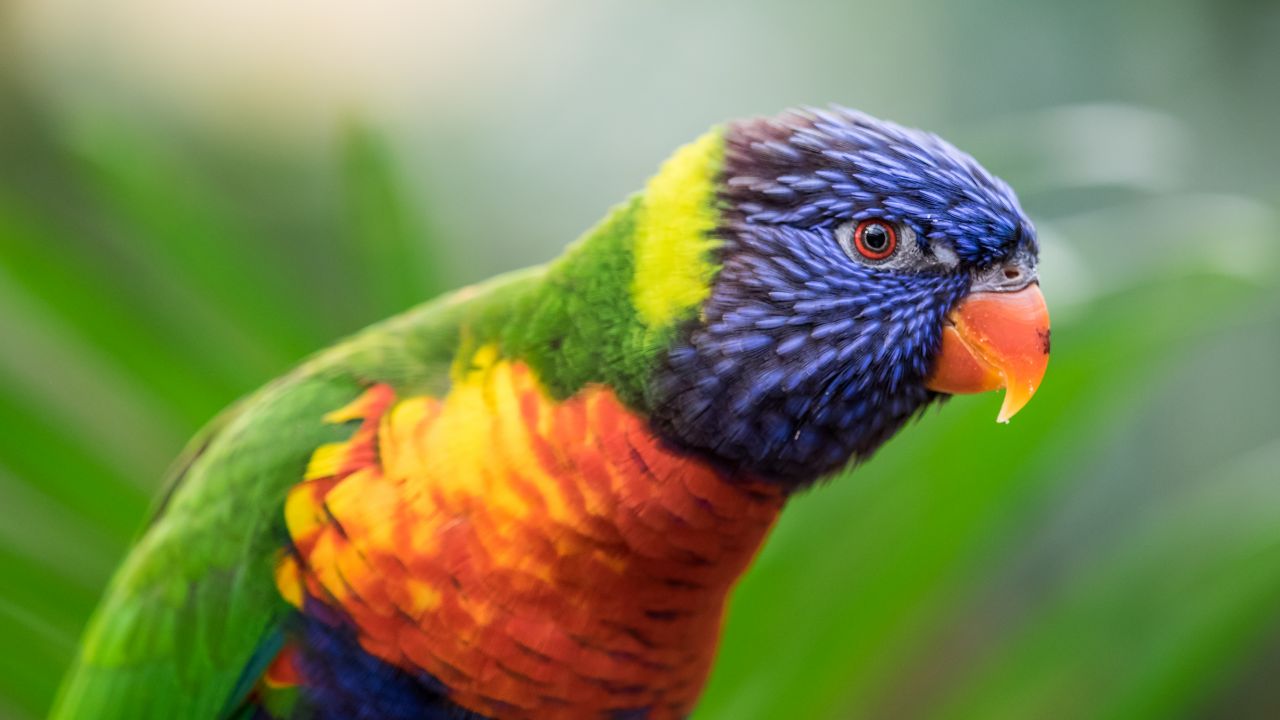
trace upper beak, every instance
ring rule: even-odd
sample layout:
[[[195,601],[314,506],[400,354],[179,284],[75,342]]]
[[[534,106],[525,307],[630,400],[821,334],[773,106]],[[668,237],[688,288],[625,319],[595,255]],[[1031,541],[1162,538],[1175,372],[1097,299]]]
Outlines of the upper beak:
[[[1004,388],[1006,393],[997,421],[1005,424],[1028,403],[1039,387],[1047,367],[1050,349],[1050,327],[1048,310],[1037,282],[1033,282],[1016,291],[975,289],[948,316],[936,365],[926,382],[928,388],[937,392],[956,394],[978,393]]]

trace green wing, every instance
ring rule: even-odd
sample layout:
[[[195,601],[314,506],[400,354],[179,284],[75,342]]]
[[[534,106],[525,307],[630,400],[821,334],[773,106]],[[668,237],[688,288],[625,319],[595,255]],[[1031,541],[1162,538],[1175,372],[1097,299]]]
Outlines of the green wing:
[[[65,679],[51,715],[54,719],[118,718],[122,720],[216,718],[230,716],[280,644],[280,622],[292,609],[278,596],[274,580],[275,560],[287,541],[282,511],[285,494],[301,477],[315,447],[348,437],[354,428],[325,423],[322,416],[351,402],[369,385],[385,381],[402,393],[439,393],[447,388],[449,368],[466,324],[499,322],[511,301],[540,276],[537,270],[504,277],[454,298],[444,298],[372,328],[321,355],[228,411],[194,441],[151,524],[113,579],[88,626],[79,655]]]
[[[286,491],[300,479],[311,451],[319,444],[339,439],[350,430],[322,423],[323,414],[352,400],[360,390],[354,378],[308,377],[283,381],[247,401],[215,430],[187,467],[157,517],[115,576],[85,635],[78,659],[67,678],[51,718],[212,718],[222,715],[260,644],[275,642],[276,626],[288,608],[275,592],[272,569],[283,542],[280,509]]]

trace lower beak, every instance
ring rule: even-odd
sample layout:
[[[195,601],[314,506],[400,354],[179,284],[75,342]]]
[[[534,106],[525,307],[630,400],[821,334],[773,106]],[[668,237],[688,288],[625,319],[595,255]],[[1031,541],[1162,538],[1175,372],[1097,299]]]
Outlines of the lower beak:
[[[948,316],[936,365],[925,384],[932,391],[951,394],[980,393],[1003,388],[1007,391],[997,422],[1006,423],[1028,403],[1039,387],[1047,367],[1050,348],[1050,322],[1044,298],[1036,283],[1016,292],[974,292],[962,301]]]

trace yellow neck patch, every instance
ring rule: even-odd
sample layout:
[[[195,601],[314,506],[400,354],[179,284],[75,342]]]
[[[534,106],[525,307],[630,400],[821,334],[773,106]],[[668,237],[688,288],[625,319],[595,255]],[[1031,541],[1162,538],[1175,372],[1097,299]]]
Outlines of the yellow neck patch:
[[[715,193],[716,176],[721,167],[724,146],[722,129],[716,128],[676,152],[649,182],[643,195],[643,204],[637,220],[634,249],[635,273],[631,289],[633,303],[641,319],[651,332],[663,330],[707,298],[716,267],[710,256],[717,243],[711,235],[718,221]]]

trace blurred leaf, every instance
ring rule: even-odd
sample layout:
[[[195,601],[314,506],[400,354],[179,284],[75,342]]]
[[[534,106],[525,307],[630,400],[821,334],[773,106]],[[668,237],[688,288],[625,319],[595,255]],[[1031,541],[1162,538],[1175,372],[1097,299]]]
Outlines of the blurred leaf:
[[[8,277],[75,327],[87,340],[118,361],[123,369],[144,379],[194,426],[205,419],[235,391],[198,371],[205,361],[183,344],[167,340],[155,330],[163,322],[158,316],[161,310],[131,286],[131,278],[101,249],[67,236],[71,233],[28,212],[24,201],[0,185],[0,263]]]
[[[78,568],[51,568],[0,547],[0,596],[3,600],[0,604],[14,624],[31,626],[68,650],[73,646],[81,624],[96,603],[98,591],[95,583],[86,581],[78,575]],[[0,637],[9,637],[1,632]]]
[[[51,632],[33,614],[22,612],[16,613],[0,596],[0,635],[13,650],[0,654],[0,712],[10,707],[22,715],[4,715],[14,718],[43,716],[50,698],[56,690],[62,670],[70,660],[74,647],[69,635]],[[43,587],[44,592],[53,592],[54,588]],[[0,560],[0,570],[8,569]]]
[[[1280,460],[1280,441],[1221,469],[1207,480],[1170,497],[1155,498],[1152,511],[1128,524],[1118,551],[1083,569],[1071,583],[1071,590],[1029,619],[1009,643],[992,650],[992,659],[948,713],[949,717],[1030,717],[1169,718],[1201,705],[1232,668],[1256,648],[1265,631],[1274,624],[1274,610],[1280,602],[1280,487],[1275,482]]]
[[[100,586],[105,580],[101,567],[87,573],[82,565],[56,567],[16,552],[7,545],[0,545],[0,637],[5,647],[0,657],[0,705],[11,704],[23,709],[28,716],[35,717],[42,714],[59,681],[62,671],[70,660],[82,624],[96,602]],[[22,508],[13,508],[15,515],[6,517],[6,522],[19,523],[26,515],[17,514]]]
[[[217,342],[222,361],[238,362],[241,372],[252,377],[276,371],[314,349],[326,339],[317,318],[311,317],[306,302],[280,280],[264,249],[272,244],[260,237],[235,206],[226,201],[209,182],[206,171],[179,153],[166,151],[155,138],[145,139],[117,126],[99,122],[82,128],[74,148],[84,175],[99,205],[128,230],[128,242],[120,248],[134,255],[137,266],[166,288],[168,296],[189,306],[184,308],[192,327],[186,342]]]
[[[153,396],[148,385],[123,373],[117,364],[88,342],[77,328],[67,324],[44,304],[26,293],[0,270],[0,336],[6,340],[6,352],[0,354],[0,381],[41,411],[42,415],[91,449],[108,465],[140,487],[151,488],[154,483],[147,481],[169,463],[172,450],[184,440],[187,429],[170,411],[164,399]],[[52,363],[60,370],[55,374],[48,372]]]
[[[20,431],[0,432],[0,455],[8,469],[29,485],[74,513],[80,522],[88,523],[121,540],[131,537],[150,500],[148,495],[129,479],[121,477],[75,438],[67,436],[61,429],[46,422],[38,408],[32,407],[14,395],[8,387],[0,385],[0,417],[21,418]]]
[[[346,250],[358,267],[359,286],[368,290],[374,305],[369,312],[376,318],[399,312],[444,290],[439,260],[435,253],[439,245],[426,235],[422,221],[410,205],[404,185],[398,176],[393,152],[382,137],[362,124],[348,126],[343,139],[342,151],[343,169],[351,226]]]

